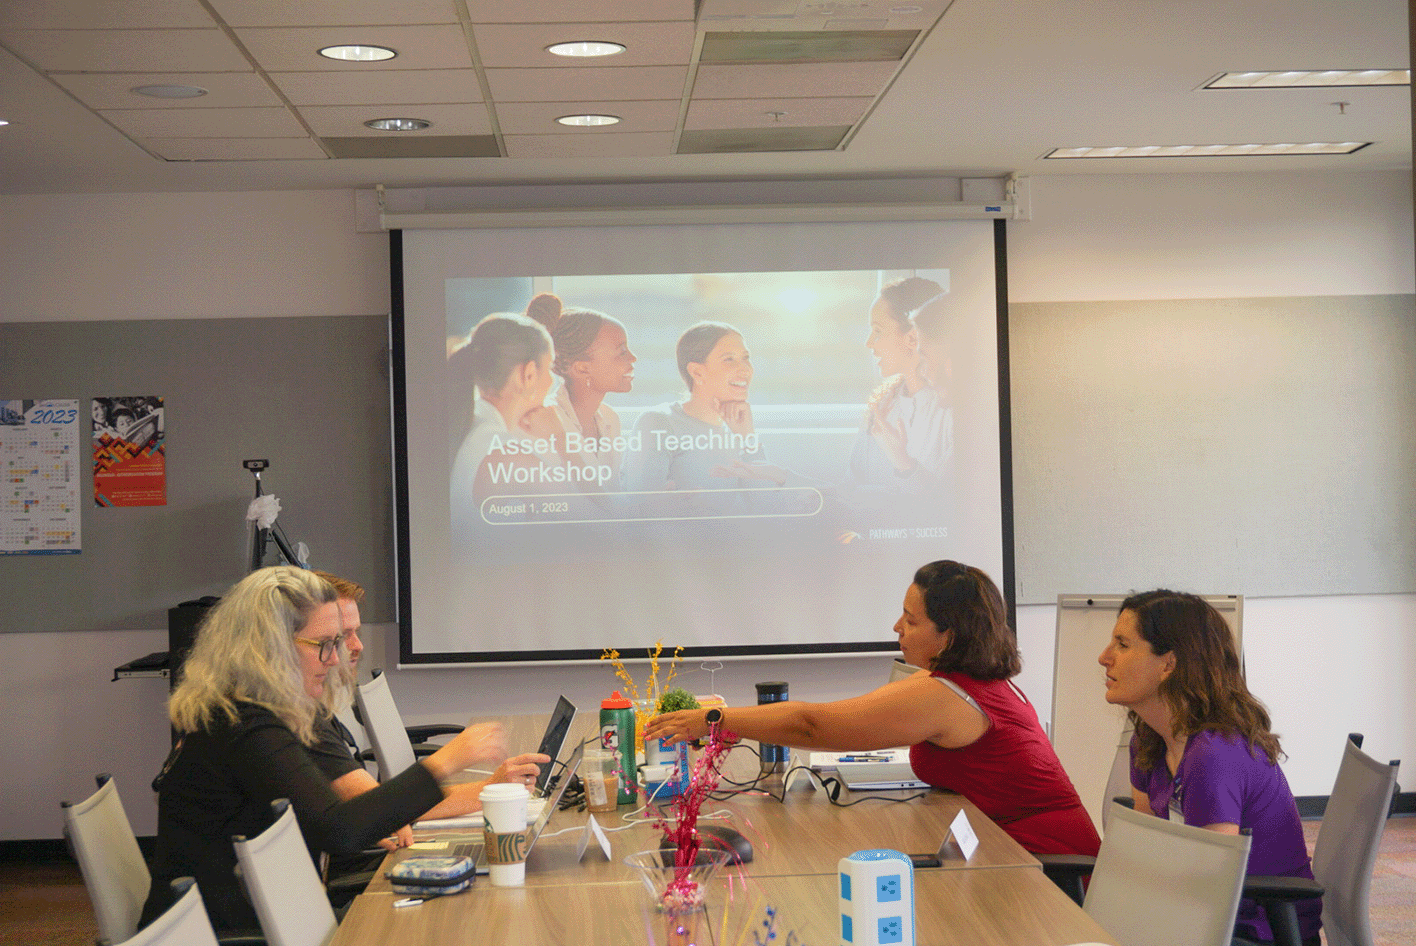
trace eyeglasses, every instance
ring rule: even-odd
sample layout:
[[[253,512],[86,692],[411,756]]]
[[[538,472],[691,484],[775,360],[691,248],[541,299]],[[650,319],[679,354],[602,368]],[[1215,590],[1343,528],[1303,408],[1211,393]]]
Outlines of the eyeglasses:
[[[322,663],[330,660],[340,646],[345,644],[352,632],[347,631],[337,636],[320,640],[310,639],[299,637],[293,637],[294,641],[319,648],[319,659]]]

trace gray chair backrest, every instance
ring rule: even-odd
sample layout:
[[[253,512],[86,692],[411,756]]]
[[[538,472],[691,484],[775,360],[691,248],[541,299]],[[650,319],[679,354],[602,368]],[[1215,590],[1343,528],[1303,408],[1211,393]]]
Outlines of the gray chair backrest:
[[[1344,753],[1315,846],[1312,866],[1316,880],[1325,888],[1322,919],[1329,946],[1372,946],[1373,940],[1370,927],[1369,898],[1372,875],[1380,840],[1389,814],[1400,762],[1380,763],[1360,750],[1361,736],[1350,737],[1345,744]]]
[[[378,762],[380,781],[385,782],[398,775],[414,764],[415,755],[402,719],[388,687],[386,676],[377,672],[371,680],[357,687],[356,696],[364,727]]]
[[[272,803],[278,817],[272,826],[253,839],[235,838],[234,844],[242,879],[247,889],[269,946],[324,946],[333,937],[337,922],[318,872],[302,837],[293,810],[284,798]]]
[[[106,774],[97,776],[99,788],[92,796],[77,804],[61,803],[64,817],[64,831],[80,867],[99,927],[99,937],[113,943],[121,943],[133,936],[150,889],[151,877],[112,777]]]
[[[1107,832],[1098,855],[1084,904],[1085,911],[1117,940],[1130,946],[1172,946],[1179,941],[1191,946],[1229,946],[1243,883],[1251,838],[1247,835],[1229,835],[1172,822],[1112,803]]]
[[[219,946],[197,885],[192,878],[180,878],[172,882],[173,891],[179,894],[174,904],[163,914],[121,946]]]
[[[1117,748],[1107,780],[1102,801],[1101,813],[1102,821],[1100,832],[1103,836],[1108,826],[1112,800],[1119,796],[1132,796],[1132,787],[1130,777],[1130,740],[1134,730],[1128,724],[1120,734]]]

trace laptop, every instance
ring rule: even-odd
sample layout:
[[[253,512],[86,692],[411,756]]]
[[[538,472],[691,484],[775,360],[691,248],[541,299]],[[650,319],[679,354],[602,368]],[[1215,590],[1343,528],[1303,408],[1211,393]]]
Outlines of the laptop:
[[[550,757],[549,761],[541,766],[535,783],[534,796],[544,796],[556,762],[577,712],[577,708],[564,695],[560,695],[539,745],[537,751]]]
[[[528,857],[552,817],[557,810],[577,771],[583,755],[585,743],[579,743],[566,761],[555,787],[547,798],[529,832],[526,851]],[[467,856],[474,859],[476,875],[488,875],[491,869],[486,858],[483,840],[471,840],[450,843],[448,853],[452,855]]]
[[[853,791],[929,788],[929,784],[917,778],[909,762],[839,762],[836,767],[838,779]]]

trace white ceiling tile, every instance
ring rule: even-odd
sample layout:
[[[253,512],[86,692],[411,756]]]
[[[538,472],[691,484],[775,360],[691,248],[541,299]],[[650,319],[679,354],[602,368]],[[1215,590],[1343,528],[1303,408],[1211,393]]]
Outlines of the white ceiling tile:
[[[384,71],[378,73],[328,72],[288,72],[271,74],[271,78],[290,101],[298,106],[315,105],[358,105],[412,103],[474,103],[483,101],[475,70],[452,70]]]
[[[883,90],[899,66],[897,62],[856,62],[852,63],[728,64],[706,64],[699,67],[692,92],[694,99],[745,98],[874,96]]]
[[[300,138],[159,138],[142,140],[141,144],[154,153],[170,161],[263,161],[328,159],[327,155],[314,140],[307,136]]]
[[[440,137],[464,135],[483,135],[491,133],[491,123],[484,105],[437,104],[390,108],[350,106],[327,107],[313,106],[299,109],[301,115],[319,137],[351,137],[408,138],[421,136]],[[363,122],[379,118],[419,118],[432,122],[432,127],[420,132],[385,132],[366,127]]]
[[[638,68],[591,67],[576,69],[487,69],[487,76],[493,99],[499,102],[576,101],[682,99],[688,73],[687,66],[650,66]]]
[[[623,121],[615,125],[575,130],[580,133],[592,135],[652,131],[674,131],[680,106],[678,101],[621,101],[617,102],[596,102],[588,111],[598,114],[618,115]],[[556,122],[557,117],[587,113],[586,103],[561,102],[557,103],[501,103],[496,106],[497,119],[504,134],[558,134],[563,127]]]
[[[830,126],[853,125],[861,118],[873,99],[861,98],[819,98],[721,100],[691,101],[685,121],[684,129],[720,129],[769,127],[775,125],[799,127],[804,126]]]
[[[454,0],[303,0],[210,0],[212,6],[223,20],[232,27],[272,27],[305,26],[456,24],[458,19]]]
[[[471,58],[462,28],[455,25],[429,26],[318,27],[314,28],[249,28],[236,30],[237,36],[265,71],[332,71],[375,72],[389,70],[445,69],[472,68]],[[317,54],[319,49],[338,44],[380,45],[393,49],[398,53],[396,58],[380,62],[352,63],[328,59]]]
[[[42,29],[65,30],[96,29],[150,29],[157,28],[210,27],[214,25],[210,16],[198,0],[87,0],[81,3],[50,0],[5,0],[0,5],[0,32],[15,29]]]
[[[695,0],[635,0],[627,2],[588,4],[580,0],[520,0],[516,3],[505,0],[465,0],[472,23],[535,23],[611,21],[693,21],[695,17]]]
[[[281,101],[261,77],[252,72],[242,73],[100,73],[62,74],[54,76],[55,81],[92,109],[155,109],[243,107],[282,107]],[[160,99],[132,92],[133,87],[159,84],[191,85],[207,89],[208,95],[187,99]]]
[[[560,25],[529,24],[480,25],[474,27],[473,34],[482,63],[488,68],[552,67],[561,68],[585,68],[585,60],[556,56],[545,51],[547,46],[562,42],[588,40],[616,42],[626,46],[626,51],[601,60],[606,66],[685,65],[691,61],[696,32],[692,23],[589,23],[577,22]]]
[[[0,40],[43,71],[136,72],[172,71],[193,72],[248,71],[251,65],[220,29],[110,30],[26,30],[0,35]]]
[[[551,134],[547,135],[509,135],[504,139],[509,158],[585,158],[608,157],[664,157],[673,155],[673,132],[651,133],[605,134],[583,136]]]
[[[102,110],[101,115],[121,131],[133,138],[186,137],[234,138],[243,137],[296,137],[308,134],[286,108],[276,108]]]

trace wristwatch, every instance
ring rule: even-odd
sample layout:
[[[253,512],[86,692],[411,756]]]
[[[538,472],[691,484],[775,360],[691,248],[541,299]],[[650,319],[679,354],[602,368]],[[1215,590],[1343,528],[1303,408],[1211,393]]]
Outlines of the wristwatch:
[[[714,707],[706,711],[705,718],[706,723],[710,726],[720,724],[723,718],[723,712],[721,708]]]

